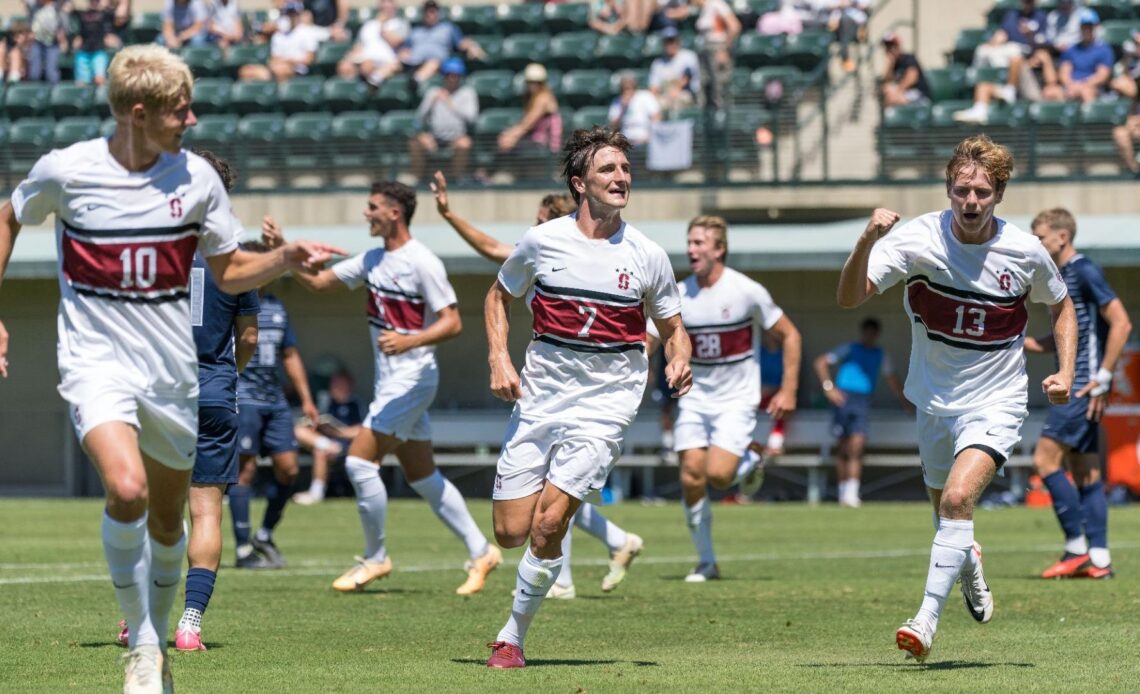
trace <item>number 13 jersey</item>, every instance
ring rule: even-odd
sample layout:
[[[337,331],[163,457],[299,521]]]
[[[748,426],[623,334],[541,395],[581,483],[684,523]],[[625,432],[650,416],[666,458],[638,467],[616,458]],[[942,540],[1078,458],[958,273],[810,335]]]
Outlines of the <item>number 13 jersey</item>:
[[[999,402],[1026,407],[1028,382],[1023,346],[1028,316],[1027,301],[1054,305],[1064,300],[1068,293],[1060,272],[1036,237],[996,217],[998,228],[992,239],[984,244],[964,244],[953,235],[950,210],[923,215],[890,232],[875,244],[869,258],[868,277],[879,293],[904,280],[904,308],[912,323],[912,347],[905,392],[908,399],[931,416],[958,416]]]
[[[205,257],[234,251],[240,231],[219,177],[206,161],[191,153],[161,154],[149,171],[129,172],[111,156],[106,138],[79,143],[44,155],[12,194],[12,205],[20,224],[39,224],[55,213],[61,299],[58,317],[58,358],[62,381],[59,391],[67,400],[73,380],[82,372],[92,372],[128,384],[145,394],[192,397],[198,394],[197,353],[192,335],[189,298],[189,277],[196,249]]]
[[[499,271],[498,282],[515,297],[525,296],[533,317],[533,338],[528,347],[521,377],[522,396],[516,408],[523,419],[599,420],[629,424],[640,406],[648,372],[648,363],[644,347],[647,318],[666,319],[681,312],[677,286],[666,252],[627,222],[609,239],[588,239],[578,228],[574,214],[529,229]]]

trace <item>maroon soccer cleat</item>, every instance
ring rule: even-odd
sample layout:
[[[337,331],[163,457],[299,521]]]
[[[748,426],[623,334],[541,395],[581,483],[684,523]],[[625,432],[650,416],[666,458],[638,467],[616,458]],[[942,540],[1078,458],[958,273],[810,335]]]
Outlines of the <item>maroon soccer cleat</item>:
[[[522,648],[513,644],[502,641],[499,641],[488,644],[488,647],[492,649],[492,654],[487,662],[487,668],[506,669],[521,668],[525,667],[525,661]]]

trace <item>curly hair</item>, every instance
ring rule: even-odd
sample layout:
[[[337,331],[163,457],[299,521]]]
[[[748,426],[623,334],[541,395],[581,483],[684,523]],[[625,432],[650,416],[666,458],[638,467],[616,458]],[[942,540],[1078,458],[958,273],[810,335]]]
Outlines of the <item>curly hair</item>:
[[[210,150],[202,149],[193,149],[193,153],[206,160],[218,174],[226,191],[230,192],[238,180],[238,176],[237,172],[228,161],[222,158]]]
[[[607,146],[618,149],[628,157],[631,147],[630,141],[619,131],[600,127],[575,130],[565,144],[563,150],[563,175],[575,204],[580,204],[580,196],[571,183],[572,179],[584,177],[596,153]]]
[[[989,176],[997,194],[1003,194],[1014,168],[1014,158],[1007,148],[995,142],[985,135],[978,135],[965,139],[959,143],[946,168],[946,183],[948,190],[959,175],[968,169],[981,169]]]

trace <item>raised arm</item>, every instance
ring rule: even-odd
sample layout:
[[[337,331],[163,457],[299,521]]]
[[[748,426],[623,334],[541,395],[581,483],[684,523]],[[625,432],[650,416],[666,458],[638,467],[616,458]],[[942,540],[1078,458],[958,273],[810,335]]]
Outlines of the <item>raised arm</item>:
[[[1066,296],[1062,301],[1050,307],[1053,334],[1056,345],[1059,368],[1057,372],[1046,377],[1041,384],[1051,404],[1066,404],[1070,398],[1070,392],[1075,370],[1075,359],[1077,340],[1077,327],[1074,307],[1070,298]]]
[[[256,352],[258,343],[258,324],[256,315],[239,315],[234,318],[235,354],[236,367],[239,372],[243,371],[245,367]]]
[[[840,307],[851,308],[859,306],[877,290],[874,285],[868,278],[868,262],[874,243],[887,234],[900,218],[899,214],[880,207],[873,212],[867,226],[844,265],[837,290],[837,301]]]
[[[312,397],[304,364],[298,350],[294,346],[283,349],[282,365],[300,400],[303,413],[313,422],[318,422],[320,414],[314,402]]]
[[[767,412],[773,419],[779,419],[796,409],[799,373],[802,357],[802,338],[798,330],[788,316],[784,313],[769,330],[780,342],[783,355],[783,374],[780,388],[769,401]]]
[[[432,345],[445,341],[459,335],[462,331],[462,324],[460,316],[455,305],[449,305],[436,313],[437,319],[431,326],[421,332],[412,334],[404,334],[389,330],[382,331],[378,339],[378,343],[383,353],[390,355],[400,354],[414,348]]]
[[[22,227],[16,218],[14,210],[10,202],[5,202],[0,208],[0,284],[2,284],[14,245],[16,238]],[[7,378],[8,374],[8,368],[7,353],[9,341],[9,336],[4,324],[0,321],[0,377]]]
[[[450,209],[448,200],[446,179],[441,171],[436,171],[430,187],[436,197],[437,209],[441,216],[475,251],[488,260],[501,264],[509,256],[512,249],[509,245],[501,242],[477,228]]]
[[[666,379],[673,392],[673,397],[678,398],[686,394],[692,388],[692,375],[690,363],[691,355],[691,341],[682,323],[681,314],[676,314],[668,318],[662,319],[653,319],[656,328],[661,337],[661,342],[664,346],[666,362],[665,373]]]
[[[289,270],[298,275],[318,273],[334,254],[345,255],[345,251],[330,245],[307,241],[298,241],[281,246],[266,253],[256,253],[239,249],[228,253],[207,258],[211,271],[221,290],[230,294],[237,294],[261,287]]]
[[[485,315],[485,325],[488,342],[488,357],[490,369],[490,388],[495,397],[507,401],[514,401],[521,398],[521,382],[512,362],[508,351],[509,313],[510,304],[514,298],[497,279],[486,296],[484,309]]]

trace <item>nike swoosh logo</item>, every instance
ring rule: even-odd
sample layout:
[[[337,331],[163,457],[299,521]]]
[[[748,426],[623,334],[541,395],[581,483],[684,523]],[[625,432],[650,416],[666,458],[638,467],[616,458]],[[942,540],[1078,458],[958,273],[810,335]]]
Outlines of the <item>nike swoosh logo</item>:
[[[86,210],[89,211],[95,210],[98,206],[97,204],[89,204],[86,206]]]
[[[559,272],[566,269],[566,265],[562,267],[556,268],[552,268],[551,272],[554,273]]]
[[[153,584],[155,587],[164,588],[174,587],[179,585],[180,581],[177,580],[172,583],[166,584],[162,584],[155,580]]]
[[[529,596],[527,597],[537,598],[546,597],[542,594],[533,594],[529,593],[524,590],[520,590],[519,592],[524,595]]]
[[[952,565],[944,565],[938,564],[936,561],[935,566],[937,568],[956,568]]]
[[[130,583],[121,585],[113,582],[113,587],[116,589],[124,589],[136,586],[137,582]]]

